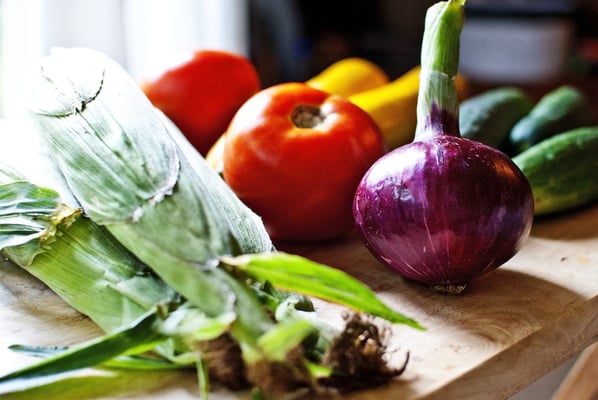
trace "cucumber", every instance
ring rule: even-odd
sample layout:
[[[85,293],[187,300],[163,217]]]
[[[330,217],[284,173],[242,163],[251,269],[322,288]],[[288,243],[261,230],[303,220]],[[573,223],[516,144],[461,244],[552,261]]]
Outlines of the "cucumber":
[[[568,210],[585,205],[598,199],[598,181],[596,174],[598,167],[598,126],[578,128],[555,135],[531,147],[513,158],[513,160],[527,178],[532,188],[536,215],[544,215]]]
[[[460,106],[459,115],[459,125],[462,137],[478,141],[496,148],[504,148],[512,128],[522,118],[532,110],[534,103],[521,89],[514,87],[501,87],[489,90],[463,101]]]
[[[583,92],[571,85],[564,85],[553,90],[542,97],[527,116],[521,119],[512,129],[509,136],[511,148],[517,153],[525,150],[537,143],[556,134],[579,127],[593,125],[595,121],[589,100]]]

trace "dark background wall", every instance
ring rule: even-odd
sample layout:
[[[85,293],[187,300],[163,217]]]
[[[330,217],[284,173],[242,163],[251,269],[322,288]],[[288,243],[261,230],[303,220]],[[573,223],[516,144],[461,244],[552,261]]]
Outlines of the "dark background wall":
[[[392,77],[398,76],[418,63],[426,9],[436,1],[422,0],[281,0],[250,0],[251,29],[251,55],[266,85],[282,81],[307,79],[335,61],[350,56],[360,56],[376,62]],[[496,2],[469,0],[466,4],[466,14],[477,15],[489,12],[485,4],[499,4],[502,9],[489,11],[498,15],[509,14],[518,18],[535,17],[526,7],[544,8],[549,11],[543,17],[565,18],[571,22],[575,36],[571,49],[570,66],[588,72],[594,69],[598,61],[598,0],[513,0]]]

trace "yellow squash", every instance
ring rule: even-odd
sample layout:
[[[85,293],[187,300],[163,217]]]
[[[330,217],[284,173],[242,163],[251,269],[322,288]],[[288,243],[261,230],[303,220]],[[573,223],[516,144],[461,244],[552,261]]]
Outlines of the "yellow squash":
[[[306,81],[309,86],[331,93],[346,97],[387,84],[390,80],[387,74],[376,64],[366,59],[355,57],[351,57],[335,62],[317,75]]]

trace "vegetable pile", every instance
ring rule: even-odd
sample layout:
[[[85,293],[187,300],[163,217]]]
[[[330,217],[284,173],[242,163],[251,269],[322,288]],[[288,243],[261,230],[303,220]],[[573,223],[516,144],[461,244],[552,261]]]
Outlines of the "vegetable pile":
[[[598,183],[591,174],[597,166],[598,126],[584,94],[570,86],[559,87],[534,104],[525,91],[507,85],[465,100],[467,82],[458,72],[459,46],[465,0],[452,0],[435,3],[427,12],[420,65],[393,81],[376,65],[360,58],[345,59],[303,83],[283,83],[260,90],[256,72],[245,58],[204,50],[155,79],[138,86],[116,62],[91,48],[55,49],[41,64],[28,105],[35,134],[16,151],[25,162],[0,164],[0,253],[47,285],[67,303],[97,324],[106,335],[65,349],[16,344],[14,350],[43,357],[42,361],[0,377],[0,396],[59,380],[88,367],[196,370],[201,398],[208,398],[212,381],[233,390],[253,388],[258,394],[278,396],[300,389],[318,393],[334,393],[382,385],[402,373],[407,364],[389,365],[386,339],[392,323],[423,330],[421,324],[384,304],[370,288],[342,271],[275,248],[283,241],[324,241],[356,231],[369,251],[383,264],[407,278],[445,293],[458,294],[475,278],[500,266],[516,254],[528,238],[534,216],[570,210],[598,199]],[[336,326],[317,314],[312,297],[342,306],[345,326]],[[25,167],[35,157],[38,171]],[[23,134],[9,129],[2,136]]]
[[[351,209],[355,190],[359,181],[367,169],[390,148],[394,148],[411,141],[416,121],[416,107],[420,69],[416,67],[392,82],[386,82],[380,71],[371,64],[359,59],[347,59],[338,62],[305,83],[283,83],[262,90],[246,101],[237,111],[225,133],[206,156],[211,164],[221,171],[225,180],[242,201],[263,218],[269,233],[274,240],[317,241],[340,237],[350,232],[354,225]],[[459,75],[456,79],[458,94],[463,95],[466,85]]]

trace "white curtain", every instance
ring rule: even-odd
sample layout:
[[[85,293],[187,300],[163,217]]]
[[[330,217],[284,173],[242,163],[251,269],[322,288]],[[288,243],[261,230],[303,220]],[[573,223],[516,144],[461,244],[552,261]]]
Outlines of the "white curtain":
[[[201,48],[222,49],[248,56],[249,36],[247,0],[18,0],[0,0],[0,116],[9,116],[23,111],[22,95],[27,89],[27,77],[38,64],[40,58],[48,54],[52,47],[64,47],[81,46],[91,47],[104,52],[123,65],[136,80],[153,73],[172,54]]]

